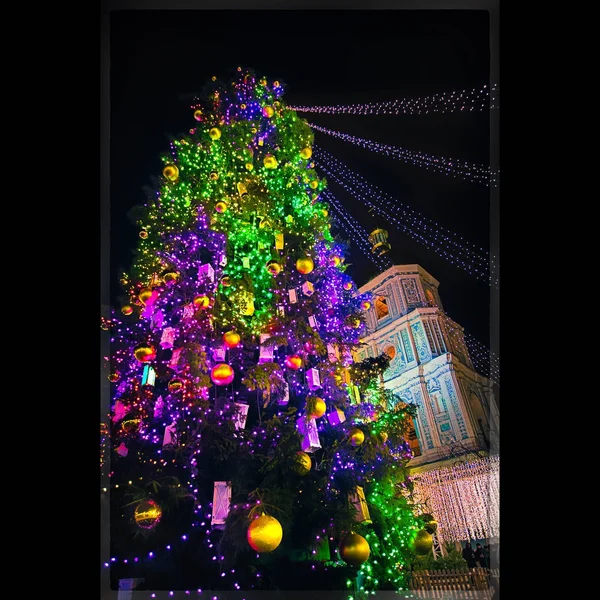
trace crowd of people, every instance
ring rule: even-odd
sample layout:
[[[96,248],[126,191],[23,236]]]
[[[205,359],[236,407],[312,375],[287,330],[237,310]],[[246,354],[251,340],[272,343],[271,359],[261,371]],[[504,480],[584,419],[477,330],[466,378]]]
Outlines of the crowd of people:
[[[462,552],[462,557],[466,560],[468,568],[482,567],[483,568],[489,568],[490,564],[489,563],[490,549],[488,545],[482,547],[480,543],[476,543],[476,550],[473,549],[470,542],[467,542]]]

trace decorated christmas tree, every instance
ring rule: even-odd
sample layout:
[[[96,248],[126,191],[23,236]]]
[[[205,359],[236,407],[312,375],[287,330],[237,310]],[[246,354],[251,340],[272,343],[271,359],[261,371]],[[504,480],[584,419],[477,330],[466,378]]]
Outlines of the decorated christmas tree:
[[[347,245],[332,235],[327,205],[319,199],[325,185],[311,162],[313,134],[306,122],[285,106],[283,85],[238,68],[232,80],[223,83],[213,78],[192,109],[194,122],[188,133],[173,140],[153,196],[134,213],[141,239],[130,271],[121,275],[125,301],[102,325],[110,334],[111,351],[105,367],[111,384],[111,410],[102,426],[101,468],[109,483],[104,492],[110,503],[110,557],[105,558],[114,588],[123,577],[140,579],[139,589],[187,590],[346,589],[352,597],[378,589],[403,590],[413,557],[430,551],[431,538],[410,502],[411,484],[405,467],[412,454],[406,438],[414,411],[383,388],[382,375],[390,361],[386,355],[354,363],[353,354],[366,332],[365,315],[372,298],[360,294],[347,272]]]

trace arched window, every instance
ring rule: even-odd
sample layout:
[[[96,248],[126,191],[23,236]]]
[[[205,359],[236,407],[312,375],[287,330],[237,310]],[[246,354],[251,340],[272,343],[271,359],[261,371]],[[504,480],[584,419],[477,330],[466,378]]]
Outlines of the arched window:
[[[389,314],[389,309],[387,305],[387,299],[382,296],[380,296],[375,299],[376,318],[379,320],[383,318]]]

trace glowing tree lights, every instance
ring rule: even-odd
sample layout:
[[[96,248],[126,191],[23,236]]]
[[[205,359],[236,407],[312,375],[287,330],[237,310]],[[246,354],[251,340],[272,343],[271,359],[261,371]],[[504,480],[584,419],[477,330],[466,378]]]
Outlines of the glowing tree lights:
[[[191,108],[189,133],[173,139],[163,161],[159,183],[145,205],[133,211],[141,234],[131,269],[119,277],[124,290],[123,302],[101,325],[111,340],[111,354],[105,363],[112,396],[109,433],[103,429],[101,466],[105,471],[109,451],[111,520],[111,556],[104,561],[113,578],[142,577],[149,588],[161,572],[161,585],[174,589],[298,589],[313,577],[316,590],[327,580],[332,590],[365,572],[364,589],[405,586],[403,567],[408,569],[414,553],[408,542],[422,525],[396,484],[407,481],[405,465],[412,455],[404,437],[409,406],[394,412],[394,419],[385,420],[386,398],[379,381],[390,360],[354,364],[352,357],[366,331],[365,314],[373,298],[359,294],[347,271],[345,244],[332,237],[329,205],[324,202],[326,182],[314,168],[312,129],[283,101],[284,85],[239,68],[232,79],[223,83],[214,78]],[[358,223],[345,215],[332,197],[332,206],[354,232]],[[178,568],[169,568],[170,553],[177,553]],[[371,244],[363,234],[358,241],[370,250]],[[356,494],[364,517],[357,520]],[[372,256],[382,266],[384,257]]]

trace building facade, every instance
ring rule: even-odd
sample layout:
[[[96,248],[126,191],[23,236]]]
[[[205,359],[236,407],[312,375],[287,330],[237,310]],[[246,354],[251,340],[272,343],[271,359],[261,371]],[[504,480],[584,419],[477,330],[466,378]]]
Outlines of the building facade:
[[[496,487],[498,457],[490,461],[490,450],[493,455],[497,446],[499,418],[491,381],[474,370],[465,342],[463,328],[445,314],[438,290],[439,282],[419,265],[398,265],[390,268],[360,288],[360,293],[373,293],[372,307],[367,312],[368,335],[363,339],[365,346],[354,355],[357,361],[387,353],[392,359],[384,375],[384,385],[403,401],[417,406],[417,415],[414,421],[414,432],[410,441],[414,457],[409,464],[414,481],[419,482],[418,473],[434,470],[440,471],[436,481],[446,481],[441,490],[429,490],[429,496],[437,496],[438,514],[444,509],[444,493],[457,483],[452,483],[452,469],[462,465],[470,465],[492,478]],[[498,523],[474,523],[476,518],[470,515],[465,526],[448,523],[440,523],[440,535],[449,540],[470,539],[475,532],[489,539],[496,536]],[[480,506],[489,509],[487,500],[481,497]],[[489,484],[487,490],[477,492],[478,497],[490,493]]]

